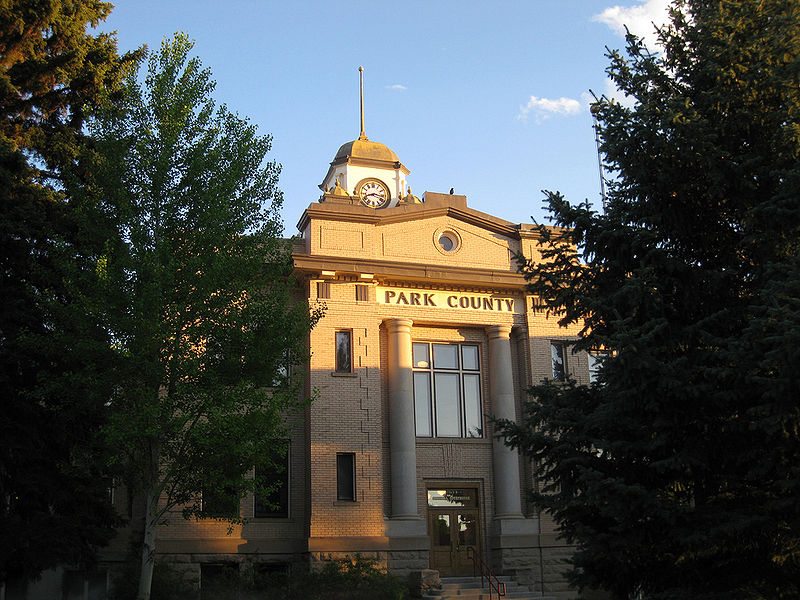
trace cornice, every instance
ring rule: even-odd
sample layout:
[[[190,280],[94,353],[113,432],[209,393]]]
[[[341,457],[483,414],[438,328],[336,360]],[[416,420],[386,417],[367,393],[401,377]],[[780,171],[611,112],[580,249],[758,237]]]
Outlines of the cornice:
[[[363,273],[372,274],[376,282],[388,283],[412,282],[427,285],[439,283],[451,286],[499,288],[499,287],[520,290],[525,288],[526,282],[523,276],[516,272],[454,266],[432,265],[371,259],[356,259],[333,256],[324,256],[295,253],[293,257],[296,270],[307,275],[319,274],[323,271],[357,275]]]

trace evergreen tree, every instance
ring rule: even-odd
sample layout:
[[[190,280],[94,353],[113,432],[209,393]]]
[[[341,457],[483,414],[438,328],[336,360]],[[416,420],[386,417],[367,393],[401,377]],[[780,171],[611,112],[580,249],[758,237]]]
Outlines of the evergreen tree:
[[[544,384],[534,387],[520,424],[502,423],[507,440],[535,460],[544,477],[534,501],[553,514],[565,538],[577,546],[572,577],[577,585],[608,589],[615,598],[788,598],[800,595],[800,250],[800,6],[795,0],[688,0],[674,4],[670,24],[661,33],[663,53],[652,53],[630,35],[626,54],[610,52],[609,76],[634,101],[631,107],[601,99],[597,105],[604,157],[612,174],[606,213],[595,213],[587,204],[573,206],[556,193],[547,194],[557,229],[541,229],[547,248],[541,263],[524,265],[532,292],[540,295],[563,322],[585,325],[574,349],[602,352],[598,381],[590,386]]]
[[[286,417],[301,406],[301,379],[284,367],[305,362],[308,331],[317,314],[294,296],[290,243],[279,239],[282,227],[278,213],[283,198],[277,188],[279,165],[264,161],[272,139],[257,135],[255,127],[212,101],[213,81],[198,59],[188,56],[193,45],[180,33],[149,58],[142,86],[134,75],[127,80],[127,100],[121,108],[98,113],[91,130],[98,143],[91,170],[96,176],[83,225],[87,237],[105,238],[103,253],[97,257],[97,293],[90,295],[117,352],[116,367],[107,373],[114,381],[108,439],[116,453],[113,461],[124,481],[147,501],[138,598],[149,598],[155,550],[155,529],[169,511],[180,508],[185,517],[213,517],[239,522],[238,501],[259,485],[250,475],[254,466],[276,466],[286,438]]]
[[[4,1],[0,6],[0,307],[0,549],[0,584],[11,578],[27,579],[61,562],[76,564],[91,559],[94,549],[108,540],[117,521],[108,500],[109,481],[104,477],[100,429],[104,420],[106,395],[94,386],[93,375],[102,366],[104,349],[95,343],[105,335],[76,304],[70,281],[82,268],[69,187],[80,187],[81,174],[75,169],[77,158],[88,142],[82,131],[86,111],[97,105],[101,95],[112,96],[133,56],[118,57],[114,36],[86,34],[87,26],[96,25],[110,13],[111,4],[86,0],[67,1]]]

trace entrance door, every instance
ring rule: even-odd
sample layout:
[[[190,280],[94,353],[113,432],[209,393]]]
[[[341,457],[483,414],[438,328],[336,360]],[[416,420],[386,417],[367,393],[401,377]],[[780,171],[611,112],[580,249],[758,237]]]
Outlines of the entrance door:
[[[477,489],[439,489],[437,490],[428,490],[428,524],[431,541],[431,568],[438,570],[445,576],[473,574],[472,560],[467,557],[467,547],[472,546],[479,551],[479,512],[477,506]]]

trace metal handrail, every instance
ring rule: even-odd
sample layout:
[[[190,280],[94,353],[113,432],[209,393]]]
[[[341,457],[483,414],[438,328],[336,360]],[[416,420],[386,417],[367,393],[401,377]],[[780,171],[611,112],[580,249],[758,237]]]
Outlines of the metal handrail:
[[[506,596],[506,589],[505,582],[501,582],[479,555],[478,556],[474,546],[467,546],[467,557],[471,559],[473,563],[473,576],[476,576],[477,571],[480,571],[481,577],[481,587],[484,588],[484,578],[487,582],[489,587],[489,600],[492,600],[494,587],[498,598]]]

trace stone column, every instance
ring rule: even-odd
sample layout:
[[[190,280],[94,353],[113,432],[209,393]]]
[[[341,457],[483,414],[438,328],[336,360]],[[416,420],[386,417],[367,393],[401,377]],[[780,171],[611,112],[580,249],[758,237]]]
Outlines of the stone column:
[[[510,335],[511,327],[507,325],[495,325],[487,328],[489,343],[489,371],[490,397],[492,402],[491,411],[495,417],[516,420]],[[502,439],[494,438],[493,443],[493,457],[495,496],[495,519],[511,519],[522,518],[518,452],[505,446]]]
[[[398,319],[385,320],[388,336],[388,371],[389,393],[391,492],[392,519],[419,519],[417,503],[415,431],[412,362],[411,319]]]

